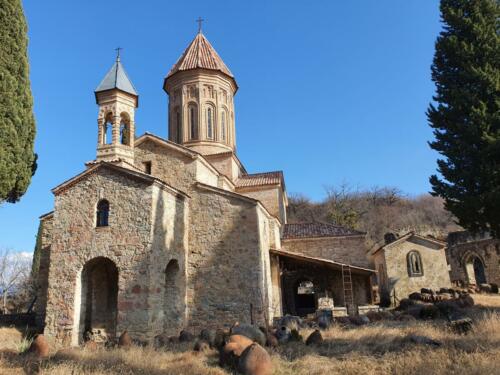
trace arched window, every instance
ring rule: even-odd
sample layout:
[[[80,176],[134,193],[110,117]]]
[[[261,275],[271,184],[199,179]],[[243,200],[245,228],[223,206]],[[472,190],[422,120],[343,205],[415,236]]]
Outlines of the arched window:
[[[207,126],[207,138],[209,139],[213,139],[214,137],[213,125],[214,123],[214,111],[212,107],[208,107],[206,112]]]
[[[182,130],[181,117],[179,109],[176,109],[175,117],[176,125],[176,129],[177,143],[182,143]]]
[[[96,225],[97,227],[101,227],[108,226],[109,224],[109,203],[107,200],[103,199],[98,202],[97,206],[96,221]]]
[[[130,123],[130,119],[126,113],[122,113],[120,117],[121,117],[120,126],[120,142],[121,144],[130,146],[131,144]]]
[[[197,112],[197,106],[193,104],[190,104],[188,108],[188,113],[190,128],[190,139],[197,139],[198,137],[198,133]]]
[[[112,138],[113,120],[113,115],[112,113],[108,113],[105,118],[105,120],[103,130],[103,144],[111,144],[113,140]]]
[[[407,257],[408,269],[408,273],[410,277],[421,276],[423,275],[423,270],[421,257],[418,251],[412,251],[408,253]]]
[[[221,113],[221,139],[222,141],[226,141],[226,112],[223,110]]]

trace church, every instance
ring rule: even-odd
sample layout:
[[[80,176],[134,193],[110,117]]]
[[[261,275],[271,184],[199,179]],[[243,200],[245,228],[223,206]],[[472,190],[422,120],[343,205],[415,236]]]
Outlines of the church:
[[[184,328],[198,333],[203,328],[228,327],[236,322],[262,324],[286,314],[305,316],[327,306],[339,314],[351,307],[360,309],[373,303],[372,283],[375,273],[366,254],[365,233],[326,223],[287,223],[287,195],[283,171],[249,173],[237,156],[234,97],[239,89],[235,77],[200,30],[163,80],[163,88],[168,96],[168,137],[164,138],[150,133],[136,136],[135,113],[139,106],[139,96],[119,57],[94,92],[98,108],[96,159],[86,163],[81,173],[53,188],[55,210],[40,217],[42,250],[36,310],[44,326],[44,334],[68,345],[80,345],[87,333],[97,330],[112,338],[127,330],[132,338],[149,343],[159,334],[176,334]]]

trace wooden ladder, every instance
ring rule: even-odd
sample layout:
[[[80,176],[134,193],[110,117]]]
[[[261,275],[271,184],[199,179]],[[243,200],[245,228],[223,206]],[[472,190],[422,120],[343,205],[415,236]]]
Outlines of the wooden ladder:
[[[351,315],[350,310],[351,312],[354,307],[353,287],[352,283],[351,268],[347,265],[342,265],[342,276],[344,295],[344,303],[346,308],[349,315]]]

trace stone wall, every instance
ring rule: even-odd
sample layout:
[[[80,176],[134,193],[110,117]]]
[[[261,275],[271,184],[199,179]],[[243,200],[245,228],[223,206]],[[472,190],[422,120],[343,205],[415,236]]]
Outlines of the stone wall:
[[[192,185],[196,180],[196,159],[188,154],[177,151],[172,147],[167,147],[150,140],[146,140],[135,147],[135,164],[140,170],[145,162],[151,162],[152,175],[158,178],[176,188],[187,193],[192,189]]]
[[[155,333],[150,324],[159,308],[157,303],[151,305],[155,294],[162,294],[163,290],[156,279],[160,274],[151,265],[159,265],[161,261],[155,249],[152,250],[154,226],[153,208],[156,185],[151,185],[106,168],[100,168],[96,172],[56,195],[52,237],[45,333],[56,338],[59,342],[76,344],[81,338],[83,331],[82,322],[86,307],[83,294],[86,285],[82,285],[82,269],[90,260],[100,257],[108,259],[118,268],[117,324],[115,333],[119,334],[124,330],[128,330],[132,337],[146,341],[151,340]],[[95,228],[96,203],[101,199],[107,199],[110,204],[109,226]],[[163,251],[164,268],[171,249],[167,246]],[[167,226],[166,230],[174,235],[184,237],[183,233],[177,233]],[[178,208],[172,208],[176,215],[182,216]]]
[[[488,239],[473,240],[469,239],[469,241],[453,243],[447,248],[447,258],[451,268],[450,276],[452,281],[457,282],[468,283],[472,281],[472,272],[467,273],[467,263],[474,257],[478,257],[484,266],[484,271],[487,283],[492,283],[500,285],[500,240]]]
[[[227,153],[223,154],[208,155],[204,157],[222,174],[234,182],[240,175],[242,173],[239,167],[233,158],[233,155]]]
[[[46,307],[47,303],[48,281],[50,262],[50,255],[52,238],[53,216],[52,214],[45,217],[41,218],[40,223],[41,227],[41,250],[37,284],[38,286],[36,297],[37,297],[34,309],[37,314],[38,325],[43,328],[45,320]]]
[[[270,257],[271,278],[272,286],[273,290],[272,295],[273,298],[271,303],[271,307],[273,310],[273,316],[283,316],[282,302],[281,279],[279,263],[279,257],[275,255]]]
[[[378,253],[384,251],[384,258],[378,255],[375,260],[378,271],[380,262],[385,261],[385,274],[381,277],[385,282],[380,286],[393,300],[394,294],[398,300],[405,298],[412,292],[418,291],[422,288],[426,288],[437,289],[451,286],[446,259],[444,247],[431,246],[420,240],[410,239],[385,248]],[[410,277],[408,269],[407,256],[410,251],[418,251],[422,260],[423,275]]]
[[[189,200],[177,197],[161,189],[154,189],[153,194],[153,202],[152,213],[154,230],[149,261],[150,265],[148,269],[150,276],[149,284],[144,286],[151,291],[156,291],[149,294],[148,303],[152,310],[149,319],[150,336],[161,333],[176,334],[186,325],[187,316],[186,295],[187,261],[188,237],[189,213]]]
[[[273,289],[271,273],[271,263],[269,250],[271,247],[271,242],[273,237],[273,233],[271,233],[272,227],[269,222],[277,220],[266,212],[261,205],[257,205],[256,207],[258,218],[259,251],[260,257],[259,268],[261,271],[261,278],[260,282],[261,296],[262,312],[267,322],[271,322],[274,315],[274,309],[272,305],[273,299]]]
[[[347,264],[363,267],[371,268],[370,263],[367,257],[364,236],[349,236],[345,237],[312,238],[296,239],[286,239],[281,242],[284,250],[309,256],[321,258]]]
[[[283,203],[283,199],[280,186],[258,186],[260,187],[247,188],[243,188],[237,189],[237,192],[241,194],[252,198],[260,201],[269,212],[272,215],[279,219],[282,224],[286,221],[286,211]]]
[[[196,332],[207,326],[229,326],[236,321],[250,323],[252,308],[255,321],[264,321],[262,301],[266,298],[266,293],[262,288],[265,276],[262,267],[261,244],[257,206],[254,202],[240,198],[235,194],[222,191],[216,192],[200,188],[192,192],[190,211],[187,299],[189,309],[189,324]]]

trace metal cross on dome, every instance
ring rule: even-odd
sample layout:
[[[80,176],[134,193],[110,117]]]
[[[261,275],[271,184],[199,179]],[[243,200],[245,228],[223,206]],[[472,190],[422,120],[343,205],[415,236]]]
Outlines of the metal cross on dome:
[[[124,48],[118,47],[114,49],[116,50],[114,51],[118,51],[117,52],[116,60],[119,61],[120,59],[120,51]]]
[[[201,33],[202,31],[202,22],[205,20],[200,17],[195,21],[198,23],[198,33]]]

